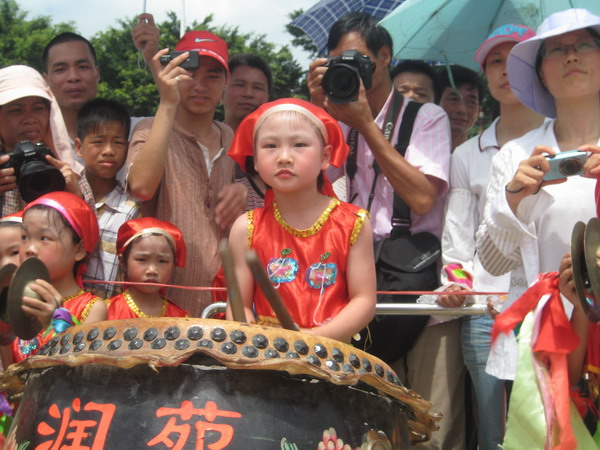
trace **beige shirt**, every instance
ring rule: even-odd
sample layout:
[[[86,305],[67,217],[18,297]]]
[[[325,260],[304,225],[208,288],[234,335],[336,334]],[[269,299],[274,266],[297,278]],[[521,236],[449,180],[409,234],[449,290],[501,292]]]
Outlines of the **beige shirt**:
[[[171,222],[182,231],[186,244],[187,254],[185,267],[176,269],[171,284],[194,286],[211,286],[215,275],[220,265],[220,261],[217,250],[220,239],[226,237],[216,224],[214,210],[220,190],[234,180],[234,162],[226,155],[234,134],[230,127],[219,122],[215,122],[221,132],[221,146],[223,150],[212,164],[212,171],[208,171],[202,147],[195,137],[176,123],[171,135],[164,175],[157,191],[151,200],[142,202],[142,214]],[[189,311],[190,316],[199,317],[203,309],[212,302],[212,293],[174,289],[170,289],[167,296],[179,306]],[[140,122],[133,133],[129,150],[127,166],[136,162],[135,158],[148,136],[154,119],[150,118]]]

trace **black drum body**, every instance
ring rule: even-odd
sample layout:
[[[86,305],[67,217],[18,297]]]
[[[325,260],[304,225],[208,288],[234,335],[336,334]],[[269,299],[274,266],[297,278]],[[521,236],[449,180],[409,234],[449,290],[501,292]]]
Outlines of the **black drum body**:
[[[6,449],[226,449],[316,449],[331,442],[343,449],[402,449],[427,436],[438,419],[427,411],[430,405],[403,387],[385,363],[342,343],[297,332],[224,321],[192,319],[140,319],[136,321],[117,321],[73,327],[40,351],[38,355],[10,368],[3,380],[14,387],[21,382],[23,395],[6,443]]]

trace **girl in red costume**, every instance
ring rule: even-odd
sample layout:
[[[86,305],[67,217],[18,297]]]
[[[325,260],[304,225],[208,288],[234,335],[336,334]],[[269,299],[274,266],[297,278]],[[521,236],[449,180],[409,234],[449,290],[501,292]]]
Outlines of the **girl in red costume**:
[[[117,240],[117,251],[124,269],[126,281],[141,283],[150,283],[165,284],[170,281],[175,266],[185,267],[186,248],[181,231],[171,223],[148,217],[128,221],[119,228]],[[128,287],[124,292],[108,300],[108,320],[137,318],[160,317],[188,317],[188,312],[180,308],[164,296],[164,288],[158,286],[137,284]]]
[[[18,362],[36,353],[42,345],[53,337],[57,332],[61,332],[73,324],[95,322],[106,320],[106,306],[102,300],[83,289],[82,275],[85,271],[86,258],[96,247],[99,237],[98,223],[95,214],[84,200],[73,194],[66,192],[53,192],[42,196],[28,204],[23,211],[22,235],[19,256],[21,262],[30,257],[39,258],[48,268],[51,281],[37,280],[28,286],[39,295],[40,299],[24,296],[22,302],[24,312],[36,318],[43,325],[43,331],[31,341],[14,340],[12,346],[12,354],[13,362]]]
[[[240,124],[229,152],[231,157],[244,168],[248,156],[254,156],[254,166],[269,188],[265,200],[265,207],[248,212],[236,220],[229,235],[247,321],[271,325],[279,325],[270,305],[255,284],[253,276],[245,262],[245,253],[248,248],[255,249],[293,319],[303,331],[347,342],[373,318],[375,307],[375,276],[371,224],[366,211],[337,199],[323,173],[330,165],[338,167],[346,160],[348,149],[337,121],[322,109],[300,99],[283,99],[260,106]]]

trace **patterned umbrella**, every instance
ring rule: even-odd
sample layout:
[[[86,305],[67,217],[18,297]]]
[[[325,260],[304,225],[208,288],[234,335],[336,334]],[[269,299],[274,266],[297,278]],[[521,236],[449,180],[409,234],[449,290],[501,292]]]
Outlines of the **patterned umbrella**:
[[[347,13],[354,11],[360,11],[368,13],[380,19],[384,17],[405,0],[321,0],[316,4],[295,19],[291,24],[305,32],[313,41],[317,47],[319,55],[324,55],[328,52],[326,47],[329,31],[334,22]]]

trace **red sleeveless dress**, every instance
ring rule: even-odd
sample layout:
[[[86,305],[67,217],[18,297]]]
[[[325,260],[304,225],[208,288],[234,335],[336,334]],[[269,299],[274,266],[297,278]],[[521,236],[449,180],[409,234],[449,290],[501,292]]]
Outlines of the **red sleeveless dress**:
[[[139,310],[128,290],[126,290],[122,293],[117,295],[106,301],[108,308],[108,320],[130,319],[144,317],[150,317]],[[163,309],[160,316],[156,317],[188,317],[189,313],[185,310],[177,306],[164,296],[163,299]]]
[[[340,312],[349,302],[346,275],[347,260],[350,248],[356,241],[364,223],[367,212],[353,205],[333,199],[312,228],[297,231],[285,223],[278,210],[275,201],[265,207],[248,212],[248,245],[256,251],[278,292],[296,324],[303,328],[311,328],[324,324]],[[266,298],[256,284],[254,291],[254,305],[260,324],[278,325],[275,315]]]
[[[38,352],[40,347],[50,340],[56,334],[53,332],[45,332],[48,330],[44,330],[31,340],[26,341],[16,338],[11,345],[12,354],[14,363],[17,363],[29,357],[34,355]],[[62,302],[62,307],[66,309],[81,323],[85,321],[93,305],[98,301],[103,301],[99,297],[89,292],[83,292]]]

